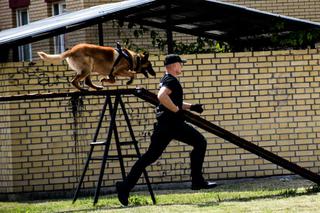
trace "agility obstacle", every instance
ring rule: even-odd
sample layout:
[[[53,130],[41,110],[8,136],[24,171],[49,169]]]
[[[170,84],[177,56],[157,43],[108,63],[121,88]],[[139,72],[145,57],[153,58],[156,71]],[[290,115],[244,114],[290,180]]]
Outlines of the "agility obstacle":
[[[135,139],[134,132],[131,125],[129,117],[126,111],[125,105],[122,100],[120,92],[119,94],[115,94],[115,100],[113,105],[112,102],[111,94],[107,94],[105,100],[100,116],[100,118],[96,130],[93,141],[90,145],[90,150],[79,182],[73,199],[73,203],[77,200],[79,192],[89,165],[90,161],[99,160],[102,162],[101,165],[99,177],[94,197],[94,205],[98,202],[102,181],[107,160],[118,159],[120,164],[121,172],[124,181],[126,177],[124,162],[123,158],[140,158],[141,156],[138,145],[138,141]],[[119,138],[116,123],[116,117],[119,105],[122,110],[126,123],[130,133],[131,141],[121,142]],[[111,118],[108,132],[106,141],[97,141],[99,133],[107,108],[109,105],[109,115]],[[143,174],[152,200],[155,205],[156,201],[149,179],[148,173],[143,169]],[[123,155],[121,150],[123,146],[129,146],[133,145],[136,152],[136,155]],[[95,147],[104,145],[104,155],[100,158],[96,158],[92,157],[93,152]],[[109,148],[111,144],[112,134],[114,134],[115,142],[116,143],[117,155],[109,155]],[[130,90],[126,91],[129,92]]]
[[[122,100],[121,96],[126,95],[134,95],[153,105],[157,105],[159,102],[155,94],[145,89],[138,88],[136,89],[129,89],[109,90],[60,93],[32,94],[24,95],[19,95],[4,97],[0,97],[0,101],[29,100],[35,99],[52,98],[69,97],[75,99],[81,96],[105,96],[105,102],[102,109],[99,121],[93,140],[90,144],[90,150],[79,182],[75,192],[73,202],[76,201],[87,170],[90,163],[90,161],[101,160],[101,165],[99,177],[94,196],[94,205],[98,202],[99,195],[107,159],[108,160],[116,159],[119,160],[123,180],[126,176],[123,162],[123,158],[130,157],[135,157],[139,158],[141,155],[138,147],[138,143],[135,138],[131,125],[130,120],[125,108],[125,105]],[[204,130],[209,132],[242,148],[292,172],[301,176],[317,184],[320,184],[320,177],[319,175],[285,159],[248,141],[188,111],[183,112],[186,120]],[[120,142],[116,126],[117,112],[118,108],[121,108],[126,121],[127,126],[129,130],[132,141],[128,142]],[[109,115],[111,119],[107,136],[106,141],[97,141],[97,139],[108,105],[109,107]],[[137,155],[133,155],[123,156],[121,150],[121,146],[133,145]],[[112,136],[114,134],[117,151],[117,156],[113,156],[108,154]],[[93,158],[92,154],[96,146],[104,146],[104,152],[102,158]],[[144,175],[153,203],[157,203],[146,171],[143,171]],[[112,97],[116,97],[114,103],[112,103]]]
[[[82,174],[77,185],[73,199],[73,204],[77,199],[87,171],[91,161],[101,161],[100,171],[95,191],[93,204],[95,205],[98,201],[107,160],[118,160],[120,165],[121,174],[124,181],[126,177],[126,173],[124,163],[124,158],[140,158],[141,156],[137,140],[136,140],[132,126],[124,103],[122,100],[122,96],[136,94],[137,89],[119,89],[117,90],[84,91],[69,92],[65,93],[46,93],[36,94],[18,95],[3,97],[0,96],[0,101],[8,101],[29,100],[50,98],[48,99],[57,98],[64,98],[68,97],[71,98],[73,115],[75,118],[77,109],[76,103],[79,98],[85,96],[105,96],[105,100],[100,115],[97,127],[94,135],[93,140],[90,144],[90,150],[88,153],[87,159],[83,169]],[[116,123],[118,108],[121,108],[125,121],[131,137],[131,141],[120,141]],[[112,118],[109,122],[108,130],[105,141],[98,141],[98,138],[103,121],[106,116]],[[155,205],[156,201],[155,196],[146,170],[144,170],[143,173],[152,201]],[[133,145],[136,154],[132,154],[122,155],[122,147],[129,147]],[[117,155],[109,155],[109,149],[111,145],[113,136],[114,136],[117,153]],[[103,147],[103,155],[99,157],[92,157],[95,147]],[[105,113],[109,107],[108,113]]]

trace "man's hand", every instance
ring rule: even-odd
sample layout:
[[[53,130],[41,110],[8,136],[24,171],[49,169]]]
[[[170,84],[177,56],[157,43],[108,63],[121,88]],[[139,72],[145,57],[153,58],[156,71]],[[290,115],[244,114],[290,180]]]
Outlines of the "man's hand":
[[[203,107],[202,106],[204,105],[200,104],[194,104],[190,106],[190,110],[193,111],[194,111],[201,114],[203,111]]]

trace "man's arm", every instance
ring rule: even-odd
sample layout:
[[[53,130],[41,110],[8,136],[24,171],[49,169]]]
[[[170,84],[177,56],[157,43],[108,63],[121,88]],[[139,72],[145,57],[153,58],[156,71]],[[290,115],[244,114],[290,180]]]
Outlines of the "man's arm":
[[[185,102],[183,102],[182,108],[183,110],[187,110],[190,109],[190,108],[192,104]]]
[[[177,106],[174,104],[169,96],[170,95],[172,91],[168,88],[163,86],[164,87],[161,87],[159,91],[157,96],[159,101],[160,101],[161,105],[162,104],[168,109],[173,112],[178,112],[179,110],[178,106]]]
[[[163,104],[166,108],[175,113],[179,111],[179,107],[174,104],[169,96],[170,95],[172,91],[169,88],[165,87],[161,87],[161,88],[158,93],[157,97],[161,104]],[[183,102],[182,109],[185,110],[190,110],[200,113],[204,112],[203,111],[202,104],[193,104],[195,105],[185,102]]]
[[[183,107],[181,107],[185,110],[188,110],[186,109],[200,113],[204,112],[203,111],[203,105],[201,104],[192,104],[184,102],[183,103]]]

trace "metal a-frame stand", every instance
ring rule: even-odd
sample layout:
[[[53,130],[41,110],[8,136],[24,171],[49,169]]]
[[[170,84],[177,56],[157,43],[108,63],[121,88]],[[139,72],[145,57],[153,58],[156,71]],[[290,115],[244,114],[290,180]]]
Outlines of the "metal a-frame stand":
[[[107,93],[100,117],[96,130],[93,141],[90,145],[90,150],[81,176],[73,199],[73,203],[77,200],[79,192],[89,165],[92,160],[101,160],[101,165],[99,177],[95,192],[94,199],[94,205],[98,202],[99,195],[103,178],[104,173],[107,160],[119,160],[123,181],[126,177],[126,175],[123,158],[140,158],[141,156],[138,145],[138,143],[135,138],[134,133],[130,121],[120,94],[116,94],[115,97],[114,105],[112,105],[111,95]],[[127,126],[129,130],[132,141],[126,142],[120,142],[116,124],[116,117],[119,105],[121,107]],[[100,129],[106,112],[107,106],[109,106],[109,114],[111,118],[106,141],[97,141]],[[135,147],[136,155],[122,155],[121,148],[123,146],[130,146],[131,144]],[[154,204],[157,203],[146,171],[145,169],[143,172],[151,198]],[[92,154],[96,146],[104,146],[104,152],[102,157],[98,158],[93,158]],[[115,144],[116,142],[117,155],[110,155],[108,154],[112,138],[112,134],[114,134]]]

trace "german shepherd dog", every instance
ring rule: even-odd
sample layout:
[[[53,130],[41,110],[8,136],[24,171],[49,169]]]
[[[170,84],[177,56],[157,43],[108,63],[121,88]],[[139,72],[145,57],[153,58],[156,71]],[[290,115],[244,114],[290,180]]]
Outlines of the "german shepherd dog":
[[[58,63],[65,59],[72,70],[76,71],[76,75],[71,82],[78,90],[86,90],[79,85],[79,81],[84,81],[86,85],[97,90],[103,89],[103,86],[96,85],[91,81],[91,73],[97,73],[101,82],[115,83],[115,76],[129,77],[130,79],[126,84],[131,84],[137,73],[141,73],[148,77],[148,73],[153,76],[156,76],[148,57],[149,57],[148,53],[136,53],[127,49],[121,49],[121,46],[118,44],[117,48],[107,47],[89,44],[78,44],[63,53],[54,55],[47,54],[43,52],[38,52],[38,54],[42,60],[51,63]]]

